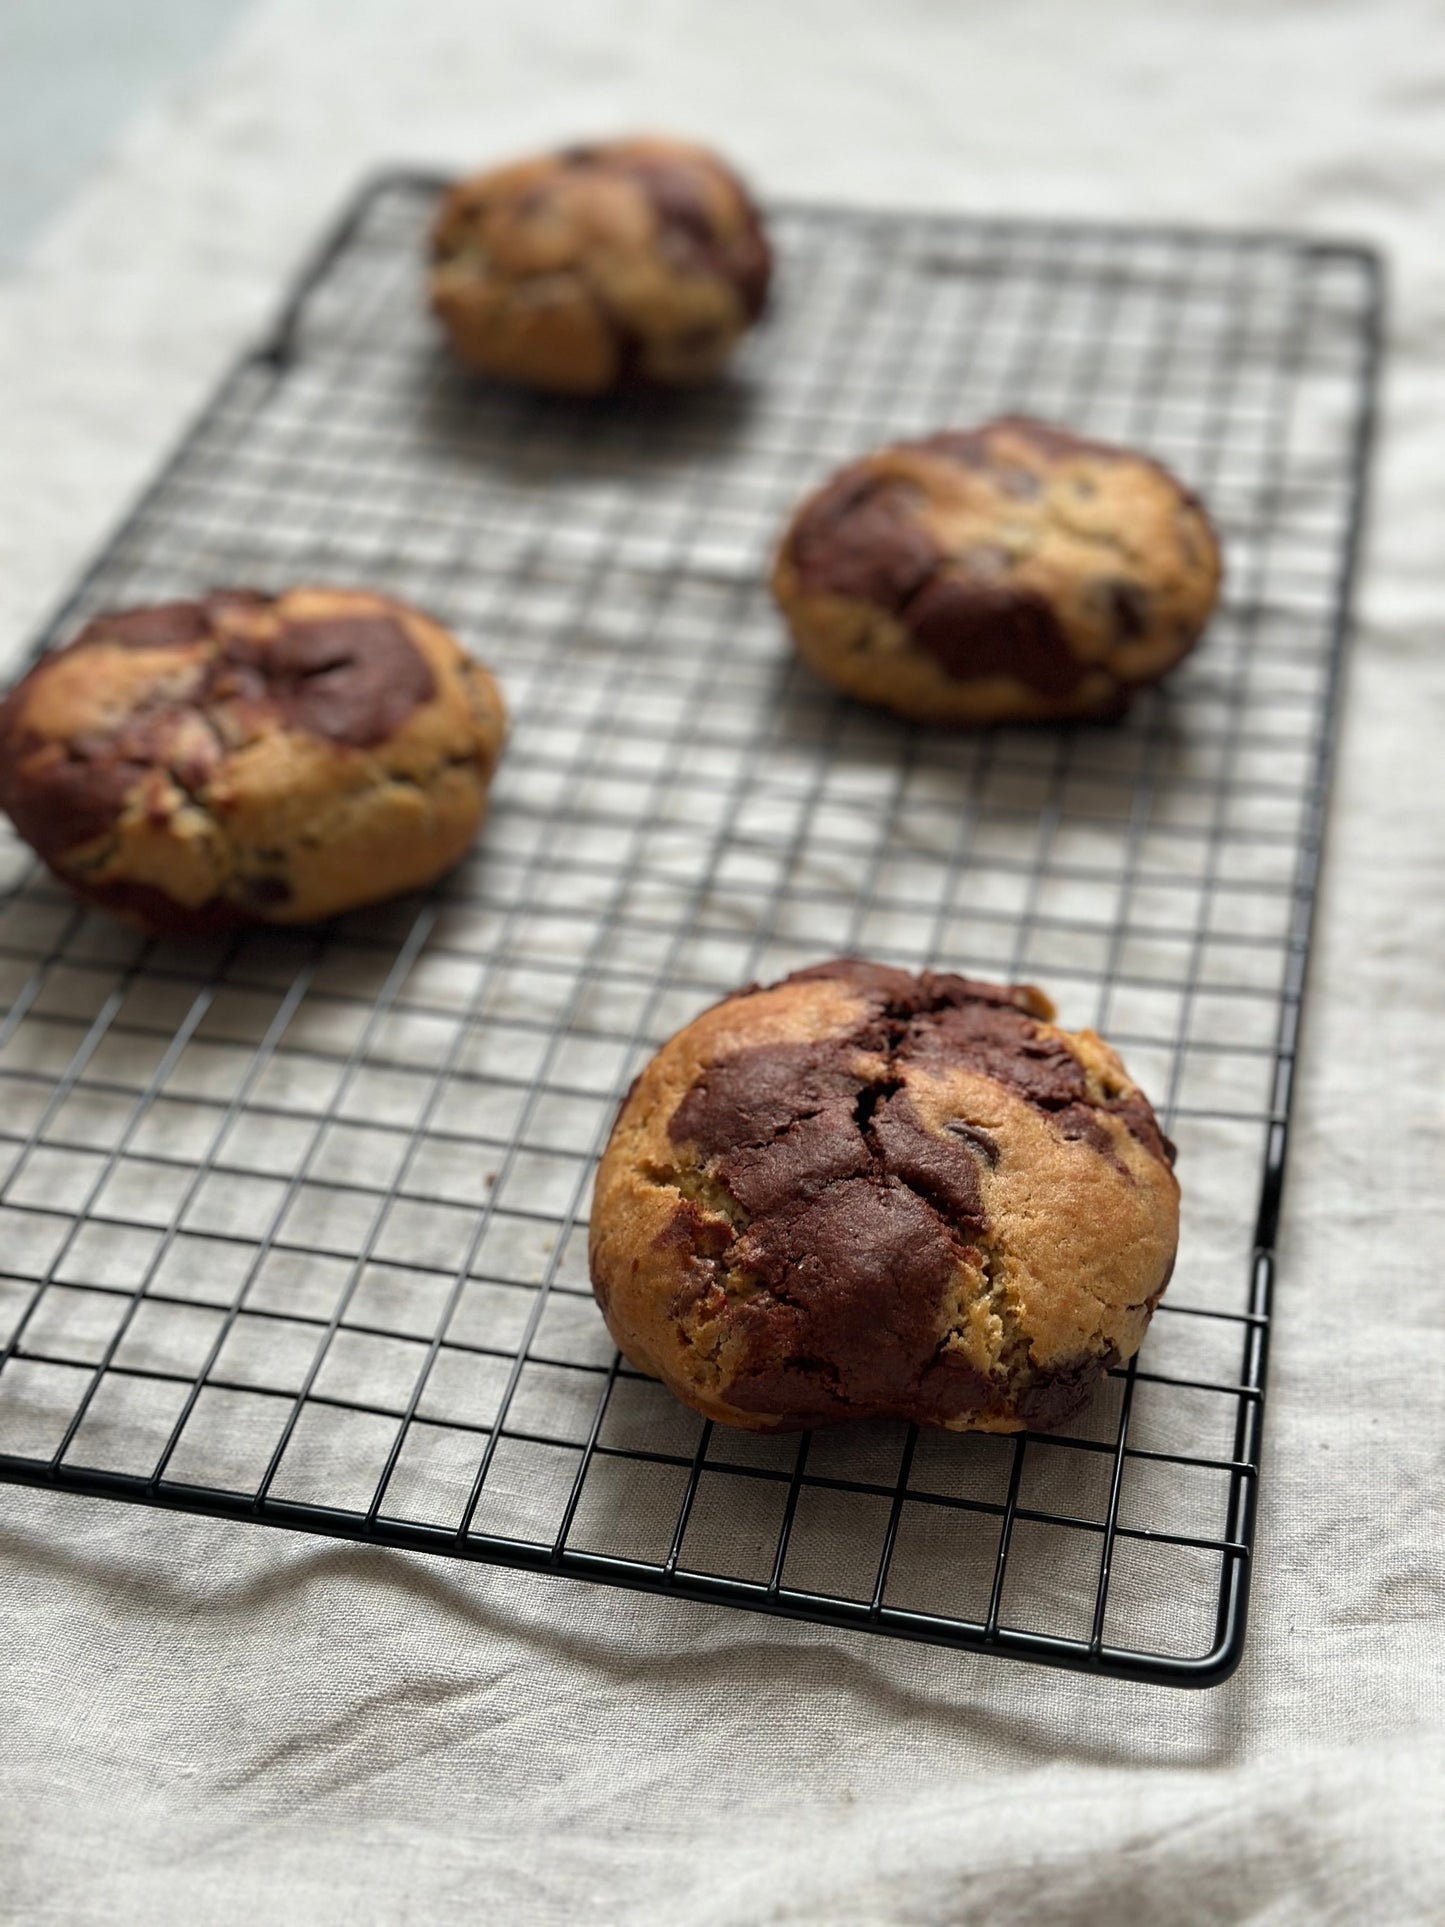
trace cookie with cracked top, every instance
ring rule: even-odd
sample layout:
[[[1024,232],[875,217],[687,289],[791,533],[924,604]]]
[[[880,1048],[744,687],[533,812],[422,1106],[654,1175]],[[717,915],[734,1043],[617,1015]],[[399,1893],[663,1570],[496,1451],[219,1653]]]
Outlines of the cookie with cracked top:
[[[482,172],[455,185],[443,198],[432,233],[431,303],[461,360],[484,373],[542,390],[598,396],[629,383],[689,386],[713,378],[765,307],[772,259],[759,214],[745,187],[723,161],[702,147],[661,137],[637,137],[575,147]]]
[[[460,859],[480,824],[505,732],[505,710],[494,679],[435,620],[397,601],[365,591],[297,587],[276,596],[240,591],[98,615],[67,645],[44,657],[0,703],[0,806],[49,867],[83,899],[153,933],[209,933],[247,924],[289,924],[327,917],[431,882]]]
[[[597,1175],[590,1233],[591,1282],[612,1336],[627,1358],[708,1418],[746,1429],[778,1432],[866,1416],[960,1430],[1050,1430],[1072,1417],[1110,1366],[1135,1354],[1174,1265],[1180,1198],[1171,1146],[1113,1050],[1093,1033],[1060,1030],[1042,992],[840,959],[728,997],[670,1038],[643,1071],[622,1106]]]
[[[1140,687],[1158,681],[1194,647],[1214,607],[1222,571],[1219,544],[1201,503],[1161,465],[1139,454],[1022,417],[1007,418],[881,449],[847,465],[799,507],[781,541],[772,586],[799,651],[817,673],[849,694],[918,721],[948,726],[1118,718]]]

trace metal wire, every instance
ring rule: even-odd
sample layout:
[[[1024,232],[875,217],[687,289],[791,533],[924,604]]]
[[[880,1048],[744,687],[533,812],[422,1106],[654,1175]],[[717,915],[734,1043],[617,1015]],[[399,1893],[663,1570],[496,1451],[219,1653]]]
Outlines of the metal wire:
[[[1368,250],[1272,237],[778,208],[781,276],[777,309],[728,381],[702,394],[614,406],[527,399],[453,371],[417,307],[417,258],[435,181],[390,175],[365,190],[297,280],[270,344],[238,367],[41,639],[44,648],[91,611],[231,583],[368,582],[428,605],[501,673],[516,725],[478,852],[435,892],[304,933],[250,933],[221,944],[148,943],[74,907],[16,843],[1,845],[0,1478],[575,1576],[1166,1684],[1210,1685],[1234,1668],[1245,1632],[1276,1219],[1380,343],[1380,268]],[[585,1230],[591,1173],[622,1091],[659,1040],[723,991],[841,950],[1045,982],[1068,1020],[1107,1028],[1179,1138],[1187,1220],[1179,1272],[1144,1348],[1064,1438],[976,1439],[877,1425],[768,1441],[704,1426],[612,1353],[586,1287]],[[944,737],[858,711],[812,683],[786,647],[763,587],[770,544],[790,503],[836,462],[874,442],[1019,409],[1151,448],[1208,497],[1230,562],[1224,605],[1201,650],[1121,727]]]

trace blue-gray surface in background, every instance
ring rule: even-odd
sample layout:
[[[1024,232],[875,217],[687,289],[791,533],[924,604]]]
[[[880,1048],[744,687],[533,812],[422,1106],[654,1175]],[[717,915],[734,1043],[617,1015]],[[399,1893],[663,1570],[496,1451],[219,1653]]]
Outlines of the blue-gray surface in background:
[[[218,47],[251,0],[0,0],[0,274],[14,267],[33,240],[133,119],[165,92],[180,87]]]

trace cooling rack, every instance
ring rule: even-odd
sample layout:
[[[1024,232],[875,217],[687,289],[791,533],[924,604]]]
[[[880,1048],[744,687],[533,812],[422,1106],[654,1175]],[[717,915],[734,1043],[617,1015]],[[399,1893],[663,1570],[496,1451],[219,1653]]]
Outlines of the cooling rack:
[[[436,891],[315,929],[185,944],[145,940],[75,906],[13,840],[0,844],[0,1478],[480,1560],[1156,1682],[1205,1686],[1228,1676],[1245,1636],[1279,1190],[1380,341],[1379,265],[1367,250],[1282,236],[1042,224],[787,206],[772,214],[781,267],[776,308],[726,381],[706,392],[621,406],[529,399],[467,379],[448,365],[418,304],[421,246],[436,181],[392,174],[368,186],[302,273],[270,344],[237,366],[41,640],[45,647],[94,610],[228,585],[374,584],[430,607],[500,672],[516,725],[476,854]],[[1094,1023],[1116,1041],[1178,1142],[1185,1199],[1181,1264],[1144,1348],[1065,1436],[969,1439],[878,1424],[768,1440],[710,1428],[617,1360],[586,1288],[585,1231],[592,1168],[622,1091],[658,1041],[726,990],[842,951],[1044,983],[1069,1024]],[[1201,649],[1121,726],[944,736],[868,714],[830,695],[794,662],[762,586],[771,539],[798,492],[875,441],[1021,409],[1151,449],[1207,497],[1228,550],[1224,602]]]

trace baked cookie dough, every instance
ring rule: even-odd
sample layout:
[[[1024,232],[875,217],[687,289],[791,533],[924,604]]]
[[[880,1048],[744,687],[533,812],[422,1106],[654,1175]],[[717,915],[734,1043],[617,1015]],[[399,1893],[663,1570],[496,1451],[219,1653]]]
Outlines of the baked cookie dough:
[[[820,676],[853,696],[921,722],[958,725],[1117,718],[1140,687],[1159,680],[1193,648],[1214,606],[1222,571],[1218,543],[1202,505],[1167,470],[1148,458],[1021,417],[1006,417],[973,429],[943,433],[876,451],[846,466],[798,509],[780,545],[773,577],[773,591],[801,654]]]
[[[641,137],[573,147],[484,172],[460,182],[445,195],[433,228],[432,304],[461,360],[479,371],[543,390],[596,396],[630,382],[685,386],[713,378],[765,306],[772,260],[757,210],[741,182],[721,160],[703,148],[668,139]]]
[[[780,1431],[863,1417],[889,1417],[958,1430],[1052,1429],[1078,1411],[1106,1370],[1136,1352],[1172,1270],[1179,1225],[1172,1149],[1114,1052],[1093,1033],[1059,1030],[1041,992],[840,959],[729,997],[670,1038],[642,1073],[624,1103],[598,1171],[590,1232],[591,1281],[612,1335],[626,1357],[708,1418],[751,1430]]]
[[[436,621],[381,594],[297,587],[276,597],[240,591],[96,616],[71,643],[40,660],[0,704],[0,807],[59,878],[86,900],[156,933],[208,933],[250,923],[296,923],[326,917],[430,882],[461,858],[482,820],[491,776],[505,736],[505,711],[494,679]]]

